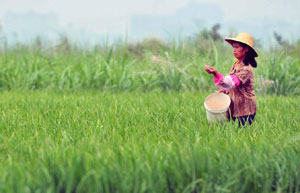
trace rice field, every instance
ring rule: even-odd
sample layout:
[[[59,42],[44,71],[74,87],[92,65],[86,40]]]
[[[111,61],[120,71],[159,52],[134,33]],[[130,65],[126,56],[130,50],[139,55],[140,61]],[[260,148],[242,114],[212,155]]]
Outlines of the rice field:
[[[239,128],[237,124],[232,122],[221,125],[207,123],[203,101],[208,93],[189,92],[179,93],[129,93],[87,92],[50,92],[28,91],[24,92],[2,92],[0,96],[0,149],[1,153],[0,180],[0,192],[190,192],[300,192],[300,155],[299,97],[270,96],[258,97],[258,114],[255,122],[251,127]]]
[[[194,44],[188,41],[165,42],[154,39],[137,44],[118,42],[112,45],[106,44],[86,49],[65,42],[54,47],[37,44],[0,48],[0,192],[10,193],[19,192],[51,192],[64,193],[82,192],[89,193],[104,192],[141,193],[210,192],[259,193],[300,192],[300,97],[300,58],[299,45],[291,49],[279,48],[268,50],[259,49],[258,67],[255,71],[258,112],[254,123],[251,127],[239,128],[237,123],[229,122],[222,124],[208,124],[203,104],[205,97],[216,90],[212,78],[204,70],[205,63],[213,66],[226,75],[234,61],[231,48],[220,42],[202,39],[200,43]]]

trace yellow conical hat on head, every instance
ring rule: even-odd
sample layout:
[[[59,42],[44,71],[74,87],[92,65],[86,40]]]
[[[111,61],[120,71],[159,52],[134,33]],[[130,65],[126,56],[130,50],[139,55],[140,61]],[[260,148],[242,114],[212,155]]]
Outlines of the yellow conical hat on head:
[[[248,45],[252,51],[254,55],[254,57],[257,57],[258,55],[253,45],[254,45],[254,38],[249,34],[244,32],[242,33],[241,33],[234,38],[225,38],[225,42],[226,41],[232,45],[233,42],[238,42]]]

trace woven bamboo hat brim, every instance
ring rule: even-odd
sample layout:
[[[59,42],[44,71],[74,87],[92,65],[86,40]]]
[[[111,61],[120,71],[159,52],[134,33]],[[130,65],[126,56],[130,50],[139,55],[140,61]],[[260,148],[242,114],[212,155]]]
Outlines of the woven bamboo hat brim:
[[[258,55],[253,45],[254,45],[254,38],[249,34],[244,32],[242,33],[241,33],[237,36],[234,38],[225,38],[225,42],[226,41],[232,45],[233,42],[239,42],[245,44],[249,46],[254,56],[254,57],[258,57]]]

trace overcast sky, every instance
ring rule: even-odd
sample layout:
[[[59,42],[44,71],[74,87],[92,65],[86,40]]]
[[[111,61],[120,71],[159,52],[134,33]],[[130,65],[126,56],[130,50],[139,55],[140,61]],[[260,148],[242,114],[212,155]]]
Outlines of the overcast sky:
[[[270,19],[287,21],[295,25],[300,26],[299,12],[300,10],[300,0],[253,0],[249,1],[243,0],[104,0],[20,0],[0,0],[0,23],[7,12],[18,13],[25,13],[29,11],[34,11],[38,13],[47,13],[51,12],[57,14],[61,25],[65,25],[70,24],[74,27],[79,27],[91,32],[100,33],[122,33],[129,24],[131,15],[172,15],[179,9],[185,6],[190,2],[195,2],[215,4],[221,8],[223,12],[223,21],[242,21],[250,19],[262,20],[266,18]],[[99,23],[101,24],[101,28],[99,28]]]

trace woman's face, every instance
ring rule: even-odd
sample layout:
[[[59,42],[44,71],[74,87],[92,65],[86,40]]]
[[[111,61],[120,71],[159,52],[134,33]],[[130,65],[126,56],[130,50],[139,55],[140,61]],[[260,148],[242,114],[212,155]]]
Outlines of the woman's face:
[[[247,52],[248,52],[249,48],[247,46],[243,47],[240,43],[236,42],[235,41],[232,45],[233,49],[234,57],[240,60],[241,60],[245,57]]]

